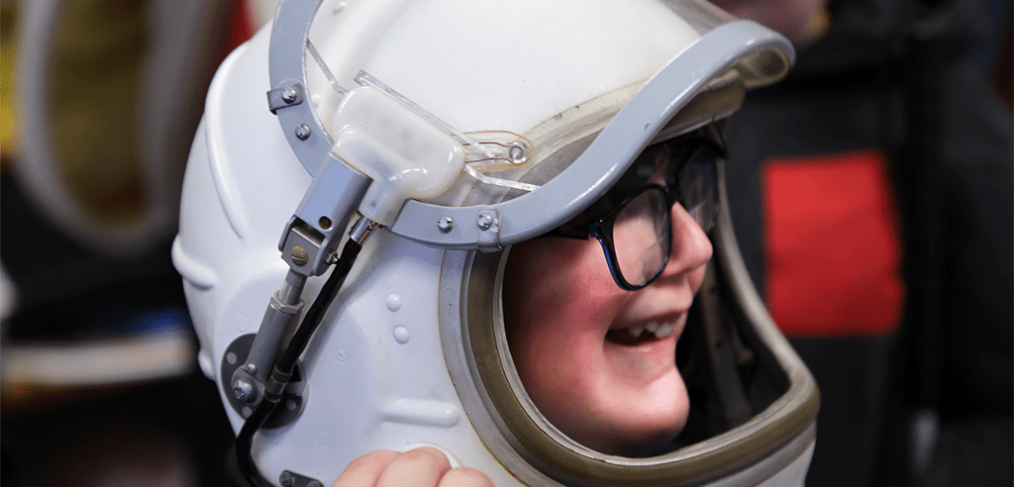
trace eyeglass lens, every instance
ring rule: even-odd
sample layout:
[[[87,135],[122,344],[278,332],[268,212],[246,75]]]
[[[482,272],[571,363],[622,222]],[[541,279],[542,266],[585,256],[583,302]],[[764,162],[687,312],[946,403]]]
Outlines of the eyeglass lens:
[[[682,168],[678,183],[678,198],[683,207],[702,229],[706,233],[710,232],[714,225],[717,217],[715,165],[709,160],[704,162],[699,156]]]
[[[633,199],[618,212],[612,230],[614,250],[619,270],[625,280],[632,286],[641,286],[652,280],[665,265],[670,248],[671,231],[670,220],[667,216],[669,209],[664,192],[659,188],[643,192]]]
[[[711,232],[717,216],[715,166],[710,151],[695,151],[690,160],[679,169],[674,181],[670,179],[669,198],[660,185],[647,189],[627,202],[616,214],[612,229],[613,250],[621,279],[634,288],[642,287],[657,278],[667,263],[671,245],[671,204],[679,202],[705,233]]]

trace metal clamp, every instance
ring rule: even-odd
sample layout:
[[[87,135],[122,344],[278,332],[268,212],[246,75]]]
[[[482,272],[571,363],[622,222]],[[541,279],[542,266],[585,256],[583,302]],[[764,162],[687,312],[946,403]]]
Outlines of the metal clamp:
[[[305,97],[305,90],[302,84],[297,82],[290,86],[284,86],[269,90],[267,94],[269,108],[272,114],[276,114],[277,110],[301,104]]]
[[[479,250],[483,252],[492,252],[502,250],[500,239],[501,220],[499,212],[494,208],[488,208],[481,211],[476,221],[479,231],[477,237],[477,245]]]
[[[291,471],[285,470],[279,477],[279,482],[282,487],[323,487],[323,484],[318,480]]]
[[[259,368],[252,371],[247,368],[249,354],[255,339],[255,334],[247,334],[236,338],[225,351],[220,369],[220,381],[229,405],[244,418],[248,417],[264,397],[264,383],[258,380],[254,376],[260,372]],[[263,424],[263,429],[275,429],[291,424],[300,416],[305,406],[308,391],[301,362],[297,362],[292,379],[283,390],[279,404]]]

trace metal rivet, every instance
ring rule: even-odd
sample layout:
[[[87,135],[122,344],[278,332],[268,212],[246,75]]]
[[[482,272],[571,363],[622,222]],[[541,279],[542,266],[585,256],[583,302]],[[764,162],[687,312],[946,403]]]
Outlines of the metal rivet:
[[[294,485],[294,478],[287,470],[280,475],[279,480],[280,484],[285,487],[290,487]]]
[[[292,263],[298,266],[302,266],[308,263],[308,253],[303,247],[299,246],[294,246],[290,252],[290,256]]]
[[[253,373],[255,374],[257,370],[257,366],[253,363],[248,363],[246,366],[247,370],[251,373]]]
[[[523,147],[516,145],[511,147],[509,151],[509,155],[511,162],[517,164],[523,162],[525,155],[525,151]]]
[[[306,124],[299,124],[295,129],[295,135],[301,140],[306,140],[310,136],[311,132],[310,127]]]
[[[452,218],[448,216],[442,216],[438,221],[438,228],[441,232],[446,233],[450,232],[453,229],[454,223]]]
[[[248,379],[238,379],[233,386],[233,392],[236,399],[246,403],[251,402],[255,397],[255,393],[256,391],[253,384]]]
[[[486,213],[481,213],[478,218],[477,224],[481,230],[487,230],[492,227],[493,223],[493,218],[490,214]]]
[[[288,103],[292,103],[297,100],[298,95],[297,91],[291,87],[287,87],[283,89],[281,94],[282,100]]]

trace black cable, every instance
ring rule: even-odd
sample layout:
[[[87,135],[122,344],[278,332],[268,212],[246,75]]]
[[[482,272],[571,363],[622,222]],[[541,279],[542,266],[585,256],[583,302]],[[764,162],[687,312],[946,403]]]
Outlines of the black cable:
[[[253,460],[252,451],[252,443],[253,437],[273,411],[281,397],[281,393],[291,377],[296,363],[348,275],[361,249],[361,244],[349,239],[343,248],[338,262],[307,312],[302,322],[274,367],[265,389],[263,400],[253,413],[244,423],[236,440],[236,452],[239,469],[244,478],[248,480],[253,487],[267,487],[274,485],[260,475]]]
[[[345,244],[338,262],[313,303],[307,312],[302,324],[295,332],[286,349],[276,363],[275,369],[287,374],[291,374],[298,358],[302,353],[326,311],[343,284],[353,265],[362,247],[356,241],[350,240]]]
[[[252,487],[272,487],[271,483],[262,476],[254,463],[252,455],[252,440],[254,435],[274,409],[277,403],[264,399],[253,413],[244,423],[237,437],[235,446],[237,463],[242,477],[248,481]]]

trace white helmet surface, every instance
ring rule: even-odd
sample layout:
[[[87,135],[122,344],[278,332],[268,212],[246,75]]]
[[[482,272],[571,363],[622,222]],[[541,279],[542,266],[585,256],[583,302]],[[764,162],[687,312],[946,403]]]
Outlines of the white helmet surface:
[[[794,55],[788,40],[754,22],[739,21],[704,1],[555,0],[282,1],[273,23],[228,57],[215,76],[187,167],[178,236],[172,248],[201,344],[200,365],[218,385],[235,431],[240,468],[255,484],[328,485],[357,457],[374,450],[435,446],[453,462],[485,472],[498,485],[801,485],[812,453],[819,396],[810,374],[775,328],[746,276],[724,208],[722,121],[737,109],[747,88],[770,83],[785,75]],[[599,342],[631,352],[665,343],[667,373],[676,377],[650,401],[673,413],[664,434],[627,434],[625,424],[581,406],[594,403],[575,382],[569,407],[547,399],[528,359],[557,356],[527,349],[516,321],[531,321],[528,277],[525,244],[558,239],[593,244],[611,292],[642,297],[681,256],[681,224],[696,221],[702,252],[685,304],[701,289],[690,310],[603,330]],[[630,237],[627,221],[653,223],[646,236]],[[536,269],[567,277],[563,262],[547,261]]]

